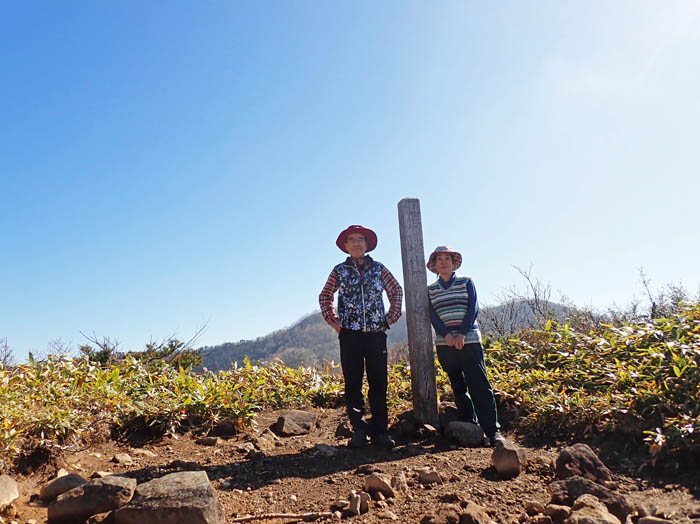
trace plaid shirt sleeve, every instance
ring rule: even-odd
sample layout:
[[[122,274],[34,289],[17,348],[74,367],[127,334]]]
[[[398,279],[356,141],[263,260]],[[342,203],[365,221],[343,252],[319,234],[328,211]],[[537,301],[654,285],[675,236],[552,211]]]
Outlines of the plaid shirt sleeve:
[[[339,319],[333,307],[333,296],[338,288],[338,279],[335,269],[331,271],[331,272],[319,296],[319,302],[322,316],[327,323],[332,326],[339,324]]]
[[[402,305],[403,291],[399,283],[389,271],[386,267],[382,267],[382,280],[384,288],[388,296],[390,307],[386,317],[387,323],[392,324],[398,321],[402,313],[401,309]]]

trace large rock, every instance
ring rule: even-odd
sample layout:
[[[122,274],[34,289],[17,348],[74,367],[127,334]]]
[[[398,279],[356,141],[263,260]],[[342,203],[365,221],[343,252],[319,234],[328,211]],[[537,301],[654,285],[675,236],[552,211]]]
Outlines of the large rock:
[[[6,474],[2,474],[0,477],[0,510],[6,507],[19,497],[18,487],[16,481]]]
[[[299,410],[289,410],[282,414],[275,423],[270,428],[274,433],[280,436],[293,436],[307,434],[311,431],[316,424],[318,417],[316,413]]]
[[[445,435],[447,438],[456,442],[462,446],[469,447],[480,446],[483,442],[483,430],[479,425],[467,422],[458,421],[454,421],[447,424],[445,431]]]
[[[563,449],[556,460],[555,466],[557,479],[562,480],[569,478],[576,475],[601,483],[612,481],[612,473],[603,463],[588,445],[582,443],[578,443]]]
[[[48,508],[48,521],[71,523],[81,522],[94,515],[107,512],[126,504],[132,498],[136,484],[136,479],[114,476],[110,476],[100,479],[94,479],[60,495]]]
[[[589,494],[585,494],[578,498],[575,502],[572,508],[572,512],[564,522],[564,524],[621,524],[621,520],[609,512],[605,505],[594,496]]]
[[[614,492],[595,482],[579,476],[574,476],[567,479],[556,481],[550,484],[548,488],[551,495],[551,502],[555,504],[563,504],[568,506],[572,506],[576,499],[585,494],[589,494],[593,495],[601,501],[613,515],[615,515],[621,522],[625,522],[627,515],[632,512],[632,508],[628,501],[621,495]]]
[[[50,501],[62,494],[86,483],[86,480],[79,475],[75,474],[66,474],[68,475],[61,476],[49,482],[40,489],[39,497],[45,501]]]
[[[131,502],[114,512],[114,524],[224,524],[223,509],[218,500],[216,493],[204,471],[182,472],[169,474],[138,486]]]
[[[495,447],[492,456],[492,462],[497,472],[505,477],[515,477],[525,470],[527,463],[527,455],[524,449],[509,441],[504,441]]]

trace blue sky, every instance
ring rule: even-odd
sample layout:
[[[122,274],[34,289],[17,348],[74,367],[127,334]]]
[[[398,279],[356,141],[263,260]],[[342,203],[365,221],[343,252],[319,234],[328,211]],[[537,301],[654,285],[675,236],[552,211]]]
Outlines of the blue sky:
[[[0,34],[0,332],[21,362],[29,351],[42,352],[53,339],[75,347],[85,342],[80,332],[119,340],[124,350],[140,350],[147,341],[174,335],[186,339],[207,322],[198,344],[209,345],[265,335],[318,308],[317,296],[331,268],[344,257],[333,243],[340,230],[355,222],[375,229],[380,243],[373,255],[402,280],[397,204],[404,197],[420,198],[426,250],[447,243],[462,252],[483,304],[495,303],[502,290],[520,282],[513,266],[532,267],[533,274],[577,303],[602,308],[643,296],[637,269],[642,266],[654,285],[682,282],[693,294],[699,286],[700,233],[698,228],[700,87],[700,5],[697,1],[635,2],[406,2],[23,2],[4,5]]]

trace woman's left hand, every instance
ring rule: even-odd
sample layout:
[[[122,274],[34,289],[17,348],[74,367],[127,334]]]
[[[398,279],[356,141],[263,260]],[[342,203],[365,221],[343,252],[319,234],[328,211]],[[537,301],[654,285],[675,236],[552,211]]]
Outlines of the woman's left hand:
[[[464,334],[458,333],[454,338],[454,347],[458,350],[459,350],[463,349],[465,342],[465,338],[466,338]]]

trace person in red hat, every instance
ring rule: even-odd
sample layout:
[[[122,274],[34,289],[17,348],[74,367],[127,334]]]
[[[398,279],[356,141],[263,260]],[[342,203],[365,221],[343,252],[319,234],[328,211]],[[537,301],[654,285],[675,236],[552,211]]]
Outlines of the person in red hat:
[[[426,267],[432,272],[438,274],[438,279],[433,283],[428,285],[430,319],[436,334],[435,342],[438,359],[450,380],[459,414],[461,420],[468,422],[479,423],[487,438],[487,443],[492,447],[505,440],[498,429],[497,410],[494,394],[488,379],[485,365],[481,334],[477,320],[478,306],[475,285],[469,276],[459,276],[455,272],[462,264],[462,254],[445,246],[439,246],[431,253]]]
[[[387,268],[366,254],[377,246],[377,236],[374,231],[359,225],[351,225],[339,234],[336,244],[341,250],[349,255],[346,260],[333,268],[319,296],[319,302],[323,318],[338,333],[341,362],[345,385],[345,399],[348,416],[353,429],[353,435],[348,444],[351,447],[359,447],[368,443],[368,437],[381,447],[390,448],[396,444],[388,433],[388,419],[386,398],[387,388],[387,357],[386,330],[400,318],[403,293],[402,288]],[[368,424],[364,419],[365,403],[361,385],[366,367],[369,389],[368,396],[372,417]],[[390,305],[389,311],[385,314],[382,292],[387,294]],[[333,308],[333,296],[338,291],[338,311]]]

